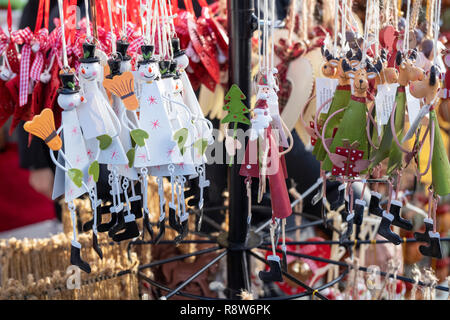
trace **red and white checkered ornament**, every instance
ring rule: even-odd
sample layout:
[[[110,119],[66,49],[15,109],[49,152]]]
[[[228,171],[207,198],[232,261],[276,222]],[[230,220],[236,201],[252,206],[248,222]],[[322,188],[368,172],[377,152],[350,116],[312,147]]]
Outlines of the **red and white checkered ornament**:
[[[334,165],[332,169],[332,176],[338,176],[355,177],[359,176],[359,172],[354,170],[355,162],[362,159],[365,151],[358,150],[359,143],[357,141],[350,145],[349,140],[343,139],[343,145],[336,147],[335,153],[346,157],[346,161],[344,161],[344,167],[339,167]]]

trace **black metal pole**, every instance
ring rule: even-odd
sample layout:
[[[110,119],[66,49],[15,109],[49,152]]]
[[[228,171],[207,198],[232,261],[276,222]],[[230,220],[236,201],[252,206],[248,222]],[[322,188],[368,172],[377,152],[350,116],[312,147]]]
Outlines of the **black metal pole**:
[[[229,43],[229,87],[233,84],[237,84],[247,98],[244,102],[247,107],[250,107],[251,87],[251,38],[256,25],[253,0],[227,0],[228,27]],[[235,244],[244,244],[246,239],[247,231],[247,210],[246,191],[244,183],[244,178],[239,175],[239,170],[240,166],[235,156],[233,165],[229,170],[228,180],[229,192],[229,223],[228,240],[231,248]],[[231,289],[229,298],[233,299],[237,297],[241,289],[246,288],[246,278],[242,271],[246,269],[249,270],[249,264],[244,264],[242,251],[234,250],[230,250],[227,259],[227,271],[228,287]],[[241,124],[237,127],[245,130],[248,126]]]

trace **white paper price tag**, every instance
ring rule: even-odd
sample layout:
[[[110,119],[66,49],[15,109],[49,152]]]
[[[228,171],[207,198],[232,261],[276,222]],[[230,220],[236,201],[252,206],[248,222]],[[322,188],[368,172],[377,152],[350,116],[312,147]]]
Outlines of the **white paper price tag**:
[[[397,91],[398,83],[394,83],[392,84],[383,84],[377,86],[377,94],[375,99],[378,130],[379,134],[381,131],[381,127],[389,122],[390,115],[391,115],[394,104]]]
[[[419,113],[420,109],[420,100],[412,96],[409,90],[409,86],[406,86],[405,90],[406,96],[407,109],[408,111],[409,123],[412,124],[416,118]]]
[[[334,93],[338,84],[338,80],[336,79],[324,78],[316,78],[316,111],[321,106],[328,100],[332,99],[334,95]],[[322,108],[321,113],[327,113],[331,104],[331,100]]]

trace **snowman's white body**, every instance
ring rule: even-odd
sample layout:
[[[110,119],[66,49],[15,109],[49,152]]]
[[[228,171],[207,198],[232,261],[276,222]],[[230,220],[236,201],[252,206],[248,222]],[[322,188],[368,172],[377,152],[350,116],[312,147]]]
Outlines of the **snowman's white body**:
[[[61,108],[65,110],[61,114],[61,123],[64,152],[65,158],[69,161],[66,163],[60,152],[58,155],[58,162],[64,167],[68,169],[74,168],[82,171],[83,175],[83,180],[89,189],[94,187],[95,183],[92,178],[88,173],[90,162],[88,156],[87,151],[76,108],[80,107],[81,97],[79,93],[71,94],[59,94],[58,99],[58,103]],[[86,188],[76,186],[66,173],[62,169],[57,166],[56,169],[52,199],[55,199],[63,194],[65,195],[65,201],[69,202],[77,198],[87,192]]]
[[[187,128],[189,133],[185,143],[186,150],[182,156],[183,160],[175,165],[174,174],[177,175],[191,175],[196,174],[192,153],[194,148],[190,147],[193,143],[194,132],[191,132],[195,127],[189,124],[190,115],[187,113],[188,109],[183,109],[183,107],[174,103],[170,103],[170,101],[163,99],[164,106],[172,127],[173,133],[183,128]],[[181,95],[181,91],[175,92],[175,87],[176,85],[173,77],[169,77],[159,80],[163,88],[163,94],[170,99],[178,102],[184,104]],[[150,173],[156,176],[166,176],[170,175],[168,168],[168,166],[158,166],[160,167],[151,168]]]
[[[205,119],[205,117],[199,103],[185,70],[188,67],[189,61],[188,57],[184,54],[175,58],[177,62],[177,69],[179,72],[182,85],[182,98],[185,105],[187,105],[196,119]],[[208,144],[212,144],[214,140],[211,129],[208,126],[206,121],[202,120],[198,120],[193,123],[197,129],[198,135],[207,140]]]
[[[94,161],[99,151],[98,162],[103,164],[120,165],[126,165],[128,162],[125,151],[118,136],[120,128],[117,128],[114,124],[112,112],[109,103],[105,98],[103,93],[100,91],[98,82],[101,81],[102,74],[100,71],[100,65],[97,61],[93,63],[84,63],[80,65],[80,70],[85,70],[85,74],[80,72],[79,77],[82,90],[85,97],[84,101],[77,111],[79,115],[88,152],[89,160]],[[99,141],[97,137],[105,134],[112,137],[112,142],[109,147],[104,150],[99,150]]]
[[[157,171],[167,165],[183,162],[183,158],[177,145],[173,138],[173,129],[165,108],[161,92],[164,92],[164,86],[158,79],[159,74],[157,62],[155,62],[139,65],[138,69],[135,73],[135,78],[139,88],[139,103],[140,107],[139,116],[139,127],[146,131],[150,135],[146,142],[150,151],[149,168],[152,175],[152,168]]]

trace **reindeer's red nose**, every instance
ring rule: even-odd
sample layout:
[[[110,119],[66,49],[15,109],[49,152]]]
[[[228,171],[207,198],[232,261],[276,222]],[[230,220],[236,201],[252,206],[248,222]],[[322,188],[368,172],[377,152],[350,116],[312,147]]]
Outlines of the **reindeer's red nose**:
[[[150,72],[152,72],[152,68],[150,66],[148,69],[148,72],[152,73]]]

